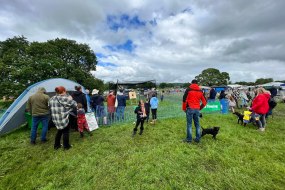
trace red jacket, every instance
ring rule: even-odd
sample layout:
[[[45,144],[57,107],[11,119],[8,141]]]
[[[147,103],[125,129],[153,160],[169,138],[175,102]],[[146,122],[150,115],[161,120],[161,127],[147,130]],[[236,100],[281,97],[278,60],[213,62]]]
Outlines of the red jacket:
[[[266,114],[269,110],[269,106],[268,102],[270,98],[270,94],[266,93],[262,93],[264,94],[260,94],[256,96],[253,100],[251,110],[258,114]]]
[[[111,113],[114,113],[115,111],[115,104],[116,98],[113,94],[109,94],[107,97],[107,111]]]
[[[197,84],[192,84],[188,87],[191,88],[185,92],[183,99],[183,104],[182,109],[185,111],[187,107],[187,105],[192,109],[198,109],[200,110],[204,108],[202,107],[205,107],[207,103],[202,91],[201,90]],[[202,104],[201,106],[201,102],[202,100]]]

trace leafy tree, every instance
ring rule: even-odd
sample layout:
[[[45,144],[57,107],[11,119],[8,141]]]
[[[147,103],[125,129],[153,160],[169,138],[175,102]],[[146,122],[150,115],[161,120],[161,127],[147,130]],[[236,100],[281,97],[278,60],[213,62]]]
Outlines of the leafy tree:
[[[255,83],[256,85],[263,84],[271,82],[273,82],[273,78],[260,78],[256,80]]]
[[[210,86],[217,85],[227,85],[229,80],[230,80],[229,74],[226,72],[221,72],[217,69],[213,68],[209,68],[204,70],[203,69],[202,73],[195,77],[195,79],[197,79],[200,85]]]
[[[159,84],[159,88],[163,89],[167,87],[167,83],[164,82]]]
[[[159,88],[163,89],[166,88],[171,88],[176,86],[180,86],[182,84],[180,83],[167,83],[163,82],[159,84]]]
[[[181,86],[185,88],[186,88],[190,86],[190,85],[189,81],[188,83],[185,83]]]
[[[250,82],[240,81],[241,82],[236,82],[236,84],[248,86],[255,86],[255,83],[254,82]]]
[[[91,89],[96,87],[98,89],[103,88],[103,81],[94,78],[90,72],[90,70],[96,70],[96,66],[97,62],[95,54],[87,44],[80,44],[73,40],[61,39],[50,40],[46,42],[28,42],[24,36],[19,36],[0,42],[0,66],[1,70],[0,73],[1,79],[0,86],[7,90],[0,92],[0,96],[7,95],[18,95],[28,86],[39,81],[51,78],[64,78],[76,81],[87,88]]]

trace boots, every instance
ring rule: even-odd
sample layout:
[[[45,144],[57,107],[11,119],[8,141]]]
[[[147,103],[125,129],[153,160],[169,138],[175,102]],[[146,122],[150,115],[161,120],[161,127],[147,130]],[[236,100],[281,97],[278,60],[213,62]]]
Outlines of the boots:
[[[94,135],[90,132],[92,131],[88,131],[88,133],[91,137],[92,136]]]
[[[137,131],[133,131],[132,137],[134,137],[135,136]]]
[[[143,131],[144,130],[140,130],[139,135],[142,135]]]
[[[80,132],[80,137],[83,138],[84,136],[83,132]]]

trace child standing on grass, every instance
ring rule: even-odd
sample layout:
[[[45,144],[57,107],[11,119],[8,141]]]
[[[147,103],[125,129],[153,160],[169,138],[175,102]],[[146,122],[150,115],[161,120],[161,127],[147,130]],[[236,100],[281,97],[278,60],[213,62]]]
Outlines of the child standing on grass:
[[[236,107],[236,103],[235,100],[232,95],[229,95],[228,101],[229,103],[229,107],[233,114],[235,112],[234,108]]]
[[[143,100],[140,100],[139,103],[134,112],[135,113],[137,114],[137,119],[135,127],[133,130],[133,136],[135,136],[137,131],[138,126],[140,125],[140,130],[139,135],[142,135],[144,129],[143,124],[144,124],[144,120],[145,120],[147,116],[146,113],[145,105]]]
[[[155,124],[157,119],[157,110],[159,102],[156,96],[156,94],[153,94],[151,100],[150,98],[150,103],[152,115],[152,120],[151,124]]]
[[[80,136],[82,137],[84,136],[83,133],[84,129],[86,129],[90,135],[91,137],[92,135],[92,134],[89,129],[85,115],[85,111],[82,104],[80,103],[78,103],[77,106],[77,119],[78,131],[80,132]]]

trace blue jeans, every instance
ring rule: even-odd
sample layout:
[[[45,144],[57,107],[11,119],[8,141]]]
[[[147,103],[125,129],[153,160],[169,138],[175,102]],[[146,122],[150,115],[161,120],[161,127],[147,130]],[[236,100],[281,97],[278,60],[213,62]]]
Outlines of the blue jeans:
[[[46,136],[48,129],[48,127],[49,115],[42,115],[40,116],[33,116],[32,119],[31,137],[31,142],[35,142],[36,141],[37,133],[37,129],[40,122],[42,123],[42,130],[41,137],[41,141],[46,141]]]
[[[257,124],[259,128],[265,128],[266,126],[266,122],[265,115],[267,114],[262,114],[256,115],[253,111],[252,116],[252,117]],[[256,121],[256,117],[259,117],[258,121],[257,119]]]
[[[116,113],[117,121],[124,120],[124,114],[125,106],[118,106],[116,109]]]
[[[190,142],[191,140],[192,142],[192,119],[193,117],[195,127],[196,129],[196,136],[195,141],[198,142],[200,141],[201,136],[200,132],[199,117],[199,110],[197,109],[193,109],[187,108],[186,112],[187,124],[187,135],[186,140]]]

